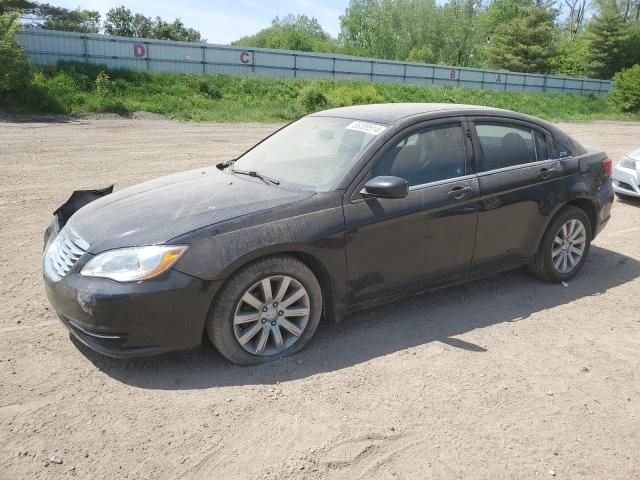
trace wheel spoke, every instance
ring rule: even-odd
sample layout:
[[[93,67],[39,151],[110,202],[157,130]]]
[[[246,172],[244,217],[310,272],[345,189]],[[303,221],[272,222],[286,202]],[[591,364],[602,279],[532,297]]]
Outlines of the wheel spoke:
[[[255,325],[250,328],[244,333],[238,339],[239,343],[244,346],[245,344],[255,337],[256,334],[261,330],[262,326],[260,323],[256,323]]]
[[[575,246],[572,246],[570,250],[571,252],[576,254],[579,257],[581,257],[584,252],[584,250],[579,248]]]
[[[567,256],[566,252],[563,252],[562,261],[562,271],[563,273],[567,271]]]
[[[562,261],[563,256],[561,253],[554,261],[554,268],[555,266],[556,270],[560,270],[560,268]]]
[[[584,235],[573,240],[572,242],[574,245],[579,244],[584,244],[586,241],[586,239]]]
[[[561,237],[558,234],[554,239],[554,245],[557,244],[562,245],[563,241]]]
[[[581,223],[577,223],[577,227],[574,230],[571,236],[570,235],[570,240],[575,241],[575,240],[577,237],[582,235],[584,231],[584,228],[582,224]]]
[[[285,295],[289,287],[291,281],[291,277],[283,277],[282,281],[280,284],[278,291],[274,300],[281,302]]]
[[[270,278],[263,279],[261,283],[261,287],[263,292],[265,303],[269,303],[273,301],[273,297],[271,285],[271,278],[269,277]]]
[[[284,311],[284,316],[287,317],[299,317],[309,315],[310,311],[310,309],[306,307],[300,307],[302,308],[298,308],[286,309]]]
[[[293,323],[283,318],[283,319],[280,320],[280,325],[285,329],[295,336],[298,337],[302,334],[302,330]]]
[[[284,344],[281,331],[279,325],[275,325],[272,329],[273,336],[276,348],[279,351],[283,349]]]
[[[556,258],[562,251],[562,247],[560,247],[552,251],[552,258]]]
[[[264,351],[268,341],[269,337],[270,330],[267,326],[263,326],[262,330],[256,349],[256,354],[260,354]]]
[[[242,297],[242,301],[243,301],[257,310],[261,310],[263,306],[263,302],[262,302],[251,293],[250,292],[246,292]]]
[[[260,312],[240,312],[235,315],[234,320],[234,325],[239,325],[256,321],[260,319]]]
[[[281,305],[281,306],[285,308],[294,303],[306,295],[306,292],[301,287],[287,298],[282,300]]]
[[[567,257],[571,268],[574,268],[576,264],[576,262],[571,252],[567,252]]]

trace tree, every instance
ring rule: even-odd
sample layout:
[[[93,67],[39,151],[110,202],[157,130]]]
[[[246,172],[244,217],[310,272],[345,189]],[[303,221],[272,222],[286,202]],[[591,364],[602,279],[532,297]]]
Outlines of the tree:
[[[83,10],[79,8],[73,10],[54,6],[44,3],[33,2],[26,0],[0,0],[0,14],[5,14],[18,13],[20,16],[20,23],[27,28],[37,28],[55,30],[72,31],[86,33],[99,33],[101,18],[99,11]]]
[[[187,28],[179,18],[170,23],[165,21],[159,17],[157,17],[153,25],[151,37],[158,39],[192,42],[201,42],[205,41],[201,36],[200,32],[192,28]]]
[[[599,6],[599,12],[589,23],[587,29],[587,36],[589,43],[588,70],[594,77],[607,79],[612,78],[615,73],[626,67],[631,65],[629,53],[626,48],[629,43],[629,34],[628,25],[623,21],[616,0],[602,0]]]
[[[514,71],[538,73],[548,73],[550,69],[549,61],[554,54],[555,12],[545,6],[531,5],[516,5],[515,10],[515,16],[510,20],[503,23],[496,28],[495,34],[490,40],[490,44],[487,51],[489,64],[496,68]]]
[[[107,13],[104,28],[106,34],[128,37],[141,38],[152,38],[170,40],[193,42],[202,42],[206,41],[196,29],[186,27],[180,19],[177,19],[172,22],[168,22],[159,17],[154,20],[139,13],[134,14],[127,8],[123,6],[110,9]]]
[[[434,55],[431,49],[427,46],[420,47],[415,47],[410,50],[408,55],[406,61],[410,62],[423,63],[434,63],[435,59]]]
[[[316,18],[290,14],[281,18],[277,17],[273,19],[270,27],[261,30],[254,35],[244,37],[231,44],[255,47],[307,51],[333,51],[333,42],[329,34],[323,30]]]
[[[7,103],[9,95],[14,93],[25,87],[29,80],[29,65],[22,47],[16,40],[15,35],[19,29],[17,12],[10,15],[4,14],[0,15],[0,57],[3,61],[0,61],[0,103]]]
[[[564,0],[564,4],[568,7],[568,12],[566,22],[567,29],[569,30],[571,37],[573,37],[580,31],[584,24],[588,0]]]
[[[557,43],[557,55],[550,60],[551,66],[551,72],[554,74],[572,76],[588,76],[588,57],[590,49],[589,42],[584,33],[581,33],[574,37],[572,37],[570,32],[564,31],[559,37]]]
[[[133,37],[137,38],[144,37],[151,37],[154,25],[151,18],[140,14],[133,14],[127,7],[122,6],[111,9],[107,12],[104,27],[105,34],[127,37]]]
[[[98,11],[82,10],[79,8],[72,10],[47,4],[42,4],[38,6],[36,15],[40,18],[41,23],[40,28],[52,30],[58,30],[88,33],[96,33],[100,32],[101,16]]]

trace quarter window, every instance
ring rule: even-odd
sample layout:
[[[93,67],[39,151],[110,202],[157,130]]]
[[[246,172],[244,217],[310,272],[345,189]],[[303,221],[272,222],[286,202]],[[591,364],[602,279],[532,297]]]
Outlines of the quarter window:
[[[420,185],[432,182],[463,176],[465,172],[466,157],[464,136],[460,124],[428,128],[410,135],[389,149],[373,170],[373,176],[394,176],[406,179],[410,186]]]
[[[524,164],[536,161],[536,153],[533,138],[533,131],[528,128],[502,124],[476,123],[476,130],[482,152],[479,168],[480,172],[487,171]]]

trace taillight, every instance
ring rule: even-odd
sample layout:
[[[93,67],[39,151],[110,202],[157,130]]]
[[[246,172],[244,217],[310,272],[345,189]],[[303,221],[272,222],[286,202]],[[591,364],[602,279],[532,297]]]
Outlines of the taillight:
[[[602,170],[605,175],[610,175],[612,174],[613,164],[612,160],[608,158],[606,158],[602,160]]]

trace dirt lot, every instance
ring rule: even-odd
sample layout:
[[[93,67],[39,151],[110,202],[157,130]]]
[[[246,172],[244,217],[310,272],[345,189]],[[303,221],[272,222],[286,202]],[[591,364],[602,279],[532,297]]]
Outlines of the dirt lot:
[[[219,479],[494,478],[633,479],[640,475],[640,203],[616,202],[610,225],[596,241],[583,272],[566,287],[539,283],[520,270],[366,312],[338,325],[322,325],[313,341],[301,354],[267,366],[247,368],[230,366],[209,345],[199,352],[129,362],[105,359],[73,343],[46,304],[40,276],[41,236],[53,210],[76,188],[104,186],[114,181],[118,189],[146,179],[229,158],[269,132],[273,126],[193,124],[159,120],[87,119],[65,123],[0,123],[0,299],[0,479],[42,478]],[[594,123],[563,125],[583,143],[603,146],[614,159],[640,143],[640,124]]]

